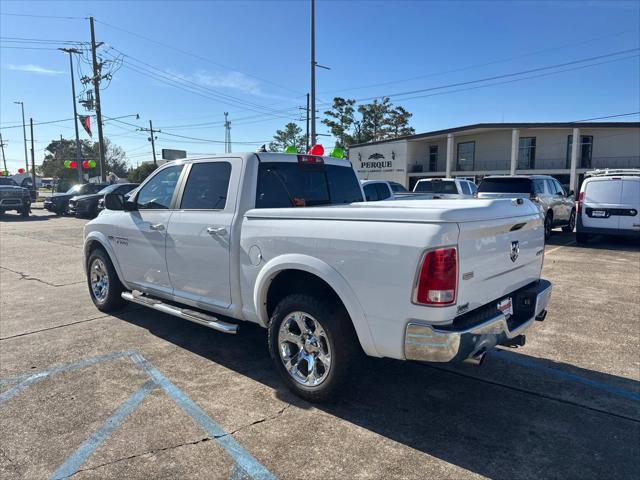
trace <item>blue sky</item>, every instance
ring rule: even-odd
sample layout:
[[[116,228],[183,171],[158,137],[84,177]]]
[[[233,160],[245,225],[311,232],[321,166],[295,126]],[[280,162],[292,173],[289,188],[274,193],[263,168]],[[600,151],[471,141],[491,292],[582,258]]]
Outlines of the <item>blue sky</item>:
[[[129,125],[111,121],[105,123],[105,135],[126,150],[132,164],[151,158],[147,134],[135,131],[135,126],[147,127],[149,119],[164,132],[158,134],[157,148],[179,148],[195,154],[223,152],[223,143],[197,142],[168,134],[220,141],[224,141],[223,112],[230,112],[233,142],[266,142],[285,122],[302,118],[297,108],[304,104],[309,82],[309,3],[305,1],[273,2],[174,1],[80,2],[1,1],[0,8],[0,121],[9,168],[13,172],[25,163],[21,128],[7,128],[21,122],[20,107],[12,102],[24,100],[26,113],[35,123],[72,117],[68,56],[53,49],[64,45],[58,41],[90,41],[87,15],[95,16],[97,40],[106,42],[101,51],[106,56],[127,55],[102,96],[104,114],[112,118],[138,113],[141,119],[123,118]],[[640,1],[464,2],[316,1],[317,61],[332,70],[317,70],[318,109],[323,110],[334,95],[366,100],[375,96],[421,90],[414,94],[392,96],[392,101],[414,113],[411,124],[419,132],[479,122],[570,121],[640,111]],[[73,123],[69,121],[35,126],[36,163],[40,163],[50,139],[73,136]],[[621,52],[629,52],[522,75],[448,88],[435,88]],[[258,145],[238,143],[233,150],[254,150]],[[24,38],[52,41],[26,44]],[[80,64],[83,74],[89,74],[88,65]],[[638,114],[618,120],[639,120]],[[319,123],[318,132],[327,132]]]

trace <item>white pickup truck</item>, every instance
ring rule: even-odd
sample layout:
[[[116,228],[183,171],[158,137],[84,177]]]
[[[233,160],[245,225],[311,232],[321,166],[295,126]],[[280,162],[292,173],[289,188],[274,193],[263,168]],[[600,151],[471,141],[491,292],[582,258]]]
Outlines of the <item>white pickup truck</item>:
[[[173,162],[159,168],[128,198],[115,194],[105,195],[106,210],[84,227],[84,259],[91,298],[100,311],[113,311],[127,300],[228,333],[235,333],[241,321],[254,322],[268,329],[268,345],[275,365],[288,387],[307,400],[322,401],[337,393],[344,382],[357,376],[355,366],[362,352],[370,356],[433,362],[479,361],[495,345],[524,345],[524,331],[536,320],[544,319],[552,285],[540,277],[544,254],[544,232],[540,210],[526,199],[363,202],[362,190],[349,160],[335,158],[272,153],[233,154]]]

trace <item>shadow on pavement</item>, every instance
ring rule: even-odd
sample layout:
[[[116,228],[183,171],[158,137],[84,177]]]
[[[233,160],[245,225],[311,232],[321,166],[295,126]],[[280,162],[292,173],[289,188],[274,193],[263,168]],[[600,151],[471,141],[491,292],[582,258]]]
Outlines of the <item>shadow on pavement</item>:
[[[569,245],[573,248],[578,248],[602,250],[622,251],[631,252],[640,252],[640,240],[629,237],[625,237],[598,235],[593,235],[586,243],[580,244],[576,243],[575,233],[567,233],[555,231],[546,243],[547,247],[554,246],[560,246]]]
[[[368,358],[358,374],[359,380],[336,403],[328,405],[312,405],[294,396],[284,388],[271,364],[267,348],[266,331],[255,324],[243,324],[239,335],[225,335],[179,319],[151,311],[120,314],[120,318],[148,330],[154,335],[272,388],[278,398],[303,409],[315,407],[340,419],[447,462],[493,479],[545,478],[640,478],[640,422],[563,400],[525,391],[528,372],[524,371],[518,388],[502,385],[469,375],[414,363]],[[638,382],[550,361],[554,368],[638,391]],[[376,455],[375,449],[368,448],[362,455]],[[589,395],[606,395],[598,390],[588,390]],[[345,445],[340,448],[362,448],[357,445]],[[337,448],[343,439],[332,439]],[[559,388],[573,388],[569,383]]]
[[[28,217],[23,217],[19,214],[9,214],[5,213],[0,215],[0,221],[5,222],[32,222],[45,221],[50,219],[51,217],[47,216],[37,215],[31,215]]]

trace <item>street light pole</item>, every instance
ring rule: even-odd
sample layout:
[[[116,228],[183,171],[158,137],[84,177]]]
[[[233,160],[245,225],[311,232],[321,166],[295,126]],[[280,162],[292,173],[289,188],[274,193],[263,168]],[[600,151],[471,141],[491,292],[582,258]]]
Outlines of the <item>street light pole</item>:
[[[24,144],[25,160],[26,170],[28,171],[29,168],[28,163],[27,143],[26,130],[25,116],[24,111],[24,103],[21,101],[16,101],[13,103],[21,105],[22,117],[23,132]]]
[[[311,37],[311,70],[310,74],[311,80],[310,97],[311,107],[310,105],[311,115],[311,145],[316,145],[316,124],[315,119],[316,103],[315,80],[315,71],[316,67],[315,52],[315,0],[311,0],[311,23],[310,27]]]
[[[72,97],[74,120],[76,147],[76,159],[78,178],[79,183],[83,183],[81,159],[81,148],[77,118],[76,97],[73,64],[73,59],[72,55],[81,53],[79,50],[71,48],[70,49],[64,48],[59,48],[60,51],[69,54],[70,68],[71,77]]]

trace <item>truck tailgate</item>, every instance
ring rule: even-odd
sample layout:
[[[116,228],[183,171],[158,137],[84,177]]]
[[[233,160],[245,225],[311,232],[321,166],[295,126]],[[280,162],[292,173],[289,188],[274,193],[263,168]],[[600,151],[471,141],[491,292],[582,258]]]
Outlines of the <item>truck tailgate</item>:
[[[457,304],[459,314],[474,309],[539,279],[544,255],[544,238],[542,217],[535,206],[526,200],[523,204],[513,206],[513,217],[459,223],[460,232],[458,241],[459,271],[459,283]]]

